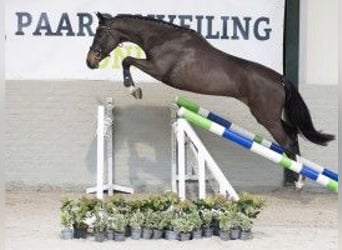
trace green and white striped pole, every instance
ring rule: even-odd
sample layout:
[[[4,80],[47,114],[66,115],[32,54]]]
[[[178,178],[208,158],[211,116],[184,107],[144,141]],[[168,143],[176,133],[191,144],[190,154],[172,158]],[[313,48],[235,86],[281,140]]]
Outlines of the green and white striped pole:
[[[284,155],[278,153],[262,145],[257,143],[252,140],[242,136],[228,129],[223,126],[201,116],[183,107],[178,110],[178,116],[182,117],[197,126],[207,130],[228,140],[232,141],[249,150],[264,157],[285,168],[289,169],[306,177],[313,180],[319,184],[324,186],[330,190],[338,192],[338,182],[308,167],[303,164],[297,162],[290,159]]]
[[[283,148],[279,145],[266,139],[259,135],[254,134],[222,117],[208,110],[185,98],[177,96],[175,101],[177,105],[187,108],[187,109],[223,126],[228,129],[240,135],[258,143],[278,153],[283,154],[284,152]],[[338,182],[338,174],[330,169],[325,168],[302,157],[300,157],[301,162],[308,167]]]

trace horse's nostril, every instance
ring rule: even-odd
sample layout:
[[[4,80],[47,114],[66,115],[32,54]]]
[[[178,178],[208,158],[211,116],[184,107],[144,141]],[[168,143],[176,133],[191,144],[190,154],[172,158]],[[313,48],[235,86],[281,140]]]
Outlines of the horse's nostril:
[[[87,58],[86,63],[89,68],[92,69],[96,68],[95,62],[94,64],[91,60],[88,59],[90,58]]]

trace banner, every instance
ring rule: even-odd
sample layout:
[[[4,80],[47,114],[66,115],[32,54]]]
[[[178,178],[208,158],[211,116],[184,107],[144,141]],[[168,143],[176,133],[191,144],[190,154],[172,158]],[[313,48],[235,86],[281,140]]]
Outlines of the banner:
[[[118,14],[139,14],[146,15],[179,25],[191,28],[202,34],[212,45],[227,53],[263,64],[281,73],[283,69],[283,37],[285,0],[272,1],[268,0],[186,0],[163,1],[151,0],[147,1],[131,0],[120,1],[114,0],[92,1],[87,0],[59,1],[38,0],[30,1],[11,0],[6,3],[6,35],[5,39],[6,59],[6,79],[51,79],[74,80],[81,79],[122,81],[121,61],[125,56],[144,57],[144,52],[134,44],[127,43],[111,52],[111,56],[102,61],[100,69],[90,70],[86,65],[86,56],[93,39],[98,22],[95,13],[97,11],[108,13],[114,16]],[[132,67],[133,78],[138,81],[152,81],[153,79],[144,73]]]

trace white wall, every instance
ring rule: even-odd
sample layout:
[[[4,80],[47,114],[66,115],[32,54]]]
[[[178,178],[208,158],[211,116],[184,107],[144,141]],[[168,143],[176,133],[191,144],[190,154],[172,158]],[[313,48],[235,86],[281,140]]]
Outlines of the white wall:
[[[337,85],[338,81],[338,0],[301,0],[300,13],[300,47],[299,74],[300,84],[332,84]]]

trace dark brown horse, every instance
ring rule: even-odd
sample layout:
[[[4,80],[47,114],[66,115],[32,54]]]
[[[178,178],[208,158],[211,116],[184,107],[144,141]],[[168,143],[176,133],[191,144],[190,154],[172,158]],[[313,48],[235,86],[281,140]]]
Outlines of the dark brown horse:
[[[300,152],[297,137],[298,133],[302,133],[307,139],[316,144],[325,145],[330,141],[334,139],[333,135],[326,134],[319,132],[314,128],[308,108],[295,87],[280,74],[265,66],[227,54],[213,47],[199,34],[192,30],[161,21],[137,15],[120,15],[113,18],[107,14],[96,13],[99,21],[94,39],[87,56],[87,64],[89,68],[94,69],[98,67],[100,61],[109,55],[120,43],[128,41],[139,45],[144,51],[147,59],[139,59],[131,57],[127,57],[122,61],[124,85],[130,89],[132,95],[138,98],[143,97],[140,88],[136,88],[130,73],[130,66],[133,65],[158,80],[170,86],[180,89],[203,94],[234,97],[247,105],[255,119],[268,130],[275,140],[284,148],[287,155],[294,160]],[[293,180],[297,187],[301,188],[302,183],[298,182],[299,176],[293,172]]]

